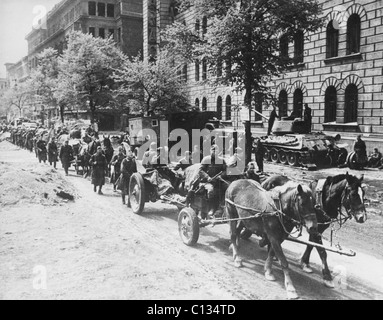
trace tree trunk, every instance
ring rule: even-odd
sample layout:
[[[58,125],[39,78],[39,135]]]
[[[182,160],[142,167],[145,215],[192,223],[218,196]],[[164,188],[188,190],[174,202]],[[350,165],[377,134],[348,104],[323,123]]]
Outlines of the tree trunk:
[[[93,99],[90,99],[89,103],[90,107],[91,115],[91,122],[94,123],[96,111],[96,109]]]
[[[64,125],[64,116],[65,106],[64,104],[60,104],[60,113],[61,121]]]
[[[246,143],[245,152],[245,165],[247,166],[250,161],[251,163],[252,155],[252,144],[251,123],[251,100],[252,92],[251,85],[246,85],[245,98],[245,106],[248,108],[249,112],[249,121],[246,121],[245,126],[245,139]]]

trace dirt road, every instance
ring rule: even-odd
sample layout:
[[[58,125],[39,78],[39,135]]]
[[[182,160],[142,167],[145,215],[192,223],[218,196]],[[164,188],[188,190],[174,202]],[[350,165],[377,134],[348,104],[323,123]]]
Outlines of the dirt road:
[[[72,183],[78,198],[73,202],[61,202],[55,205],[19,203],[0,207],[0,299],[136,299],[217,300],[286,299],[282,272],[278,264],[274,264],[277,281],[267,282],[262,273],[267,250],[259,248],[256,239],[242,242],[241,252],[244,259],[244,267],[240,269],[234,267],[229,246],[229,227],[225,225],[202,229],[197,247],[186,247],[179,238],[177,224],[177,209],[160,203],[148,204],[142,216],[135,215],[122,204],[118,193],[114,193],[110,185],[106,186],[103,197],[94,193],[89,181],[71,171],[69,177],[62,177]],[[341,245],[357,251],[356,257],[351,258],[329,253],[329,264],[335,276],[336,289],[328,289],[322,284],[319,258],[315,251],[312,256],[315,272],[309,275],[302,272],[298,262],[304,247],[290,242],[283,245],[291,266],[293,282],[301,299],[383,299],[383,219],[380,215],[380,204],[371,207],[368,221],[363,226],[350,221],[338,234]],[[33,154],[18,149],[3,141],[0,145],[0,167],[11,164],[15,166],[48,166],[38,164]],[[381,189],[380,178],[369,181],[371,198],[378,199],[379,195],[375,191]],[[294,170],[266,164],[266,171],[296,174]],[[311,179],[311,173],[298,170],[301,178]]]

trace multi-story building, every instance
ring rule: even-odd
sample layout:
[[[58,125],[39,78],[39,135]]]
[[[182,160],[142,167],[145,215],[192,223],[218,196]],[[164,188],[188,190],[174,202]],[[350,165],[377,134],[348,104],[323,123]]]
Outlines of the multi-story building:
[[[4,92],[8,87],[8,82],[6,78],[0,78],[0,94]]]
[[[271,91],[278,100],[279,112],[281,116],[290,115],[293,110],[295,114],[302,114],[303,105],[307,103],[313,110],[312,129],[316,131],[324,131],[330,133],[341,132],[343,139],[350,140],[350,146],[357,133],[363,133],[369,149],[378,143],[383,148],[383,84],[383,0],[318,0],[322,5],[326,22],[325,26],[316,32],[303,34],[295,39],[295,43],[288,43],[281,39],[281,53],[294,57],[294,62],[286,72],[270,83]],[[217,111],[224,121],[235,126],[242,126],[239,112],[235,107],[244,103],[244,96],[230,87],[211,88],[202,81],[209,77],[206,60],[184,66],[184,73],[192,103],[204,110]],[[171,22],[174,15],[171,0],[144,0],[144,51],[148,57],[160,44],[158,33],[160,28]],[[179,14],[174,17],[202,35],[210,25],[205,16],[196,16],[192,7],[187,13]],[[262,133],[266,131],[267,123],[255,113],[252,118],[252,127],[255,132]],[[271,110],[261,105],[258,111],[267,117]],[[145,16],[152,16],[152,19],[145,20]],[[155,31],[157,37],[149,37]],[[157,15],[152,14],[156,8]]]
[[[79,31],[103,38],[112,36],[116,42],[124,53],[131,56],[137,55],[142,49],[143,34],[142,31],[143,24],[142,11],[142,0],[105,0],[99,1],[77,0],[63,0],[58,4],[48,13],[47,17],[40,22],[39,26],[34,28],[26,37],[28,44],[28,54],[30,66],[33,68],[36,64],[36,55],[47,48],[54,48],[61,52],[65,49],[65,38],[70,31]]]
[[[72,31],[81,31],[100,38],[112,37],[124,53],[130,56],[136,56],[143,48],[143,16],[142,11],[143,7],[142,0],[102,0],[98,1],[78,0],[62,0],[38,23],[26,37],[28,44],[28,56],[14,64],[6,64],[7,69],[8,79],[11,84],[22,80],[28,76],[30,72],[37,64],[37,55],[47,48],[53,48],[62,53],[66,45],[66,36]],[[57,106],[44,106],[48,118],[58,114]],[[36,112],[40,114],[42,106],[37,106]]]

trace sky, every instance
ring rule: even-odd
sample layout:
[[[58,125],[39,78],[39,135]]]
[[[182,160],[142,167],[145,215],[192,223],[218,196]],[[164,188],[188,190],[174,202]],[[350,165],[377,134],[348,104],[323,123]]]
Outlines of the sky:
[[[6,74],[5,63],[15,63],[27,55],[28,51],[27,41],[25,40],[25,36],[31,32],[34,23],[44,12],[48,12],[61,0],[0,0],[0,78],[5,78]]]

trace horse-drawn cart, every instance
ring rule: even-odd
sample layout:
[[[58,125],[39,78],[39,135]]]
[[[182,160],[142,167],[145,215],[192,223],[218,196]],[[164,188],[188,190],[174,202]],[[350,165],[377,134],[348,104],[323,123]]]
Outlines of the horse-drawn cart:
[[[166,166],[159,166],[154,170],[148,170],[144,173],[137,173],[133,174],[130,180],[129,192],[130,202],[132,210],[135,214],[143,214],[145,203],[159,201],[176,206],[179,210],[178,221],[179,232],[182,240],[186,245],[191,246],[196,244],[199,237],[200,229],[209,225],[225,224],[228,221],[224,218],[212,218],[208,216],[208,202],[206,192],[200,190],[187,199],[187,191],[185,188],[185,177],[179,175]],[[197,170],[198,165],[188,168],[189,171]],[[221,205],[223,211],[223,202]]]
[[[129,194],[132,211],[136,214],[143,214],[146,202],[154,202],[161,201],[168,204],[174,205],[179,209],[178,218],[178,227],[180,236],[184,244],[191,246],[195,245],[198,241],[201,227],[212,226],[226,224],[233,221],[241,221],[245,218],[229,219],[224,213],[221,218],[212,218],[208,216],[208,202],[206,192],[195,192],[191,198],[187,199],[187,191],[185,188],[185,178],[178,175],[167,166],[159,166],[154,170],[147,170],[143,173],[136,173],[132,175],[129,188]],[[327,250],[341,255],[352,256],[357,255],[354,251],[339,247],[327,246],[289,236],[286,240]],[[253,234],[245,229],[242,238],[247,239]],[[224,211],[225,200],[223,193],[220,203],[221,209]],[[257,215],[254,210],[251,210],[253,215],[244,219],[255,219]]]

